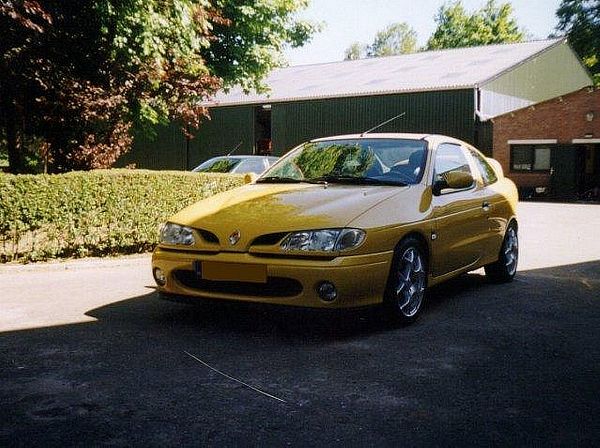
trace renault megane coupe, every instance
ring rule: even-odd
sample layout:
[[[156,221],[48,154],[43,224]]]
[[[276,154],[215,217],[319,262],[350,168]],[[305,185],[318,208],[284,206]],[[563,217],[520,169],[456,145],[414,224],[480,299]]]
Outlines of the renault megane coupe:
[[[516,274],[518,257],[517,189],[504,175],[499,163],[486,157],[468,143],[440,135],[396,134],[379,133],[337,136],[312,140],[293,149],[260,176],[245,185],[198,202],[174,215],[162,226],[159,243],[152,257],[153,274],[162,296],[185,296],[191,300],[214,299],[246,301],[306,307],[344,308],[383,304],[389,314],[402,323],[409,323],[416,319],[424,308],[427,288],[463,273],[483,267],[491,280],[508,283]]]

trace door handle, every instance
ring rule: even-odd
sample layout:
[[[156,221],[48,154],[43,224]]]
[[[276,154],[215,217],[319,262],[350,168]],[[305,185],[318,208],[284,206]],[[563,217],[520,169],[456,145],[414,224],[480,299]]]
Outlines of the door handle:
[[[488,211],[490,210],[490,203],[486,201],[485,200],[482,204],[482,209],[487,212]]]

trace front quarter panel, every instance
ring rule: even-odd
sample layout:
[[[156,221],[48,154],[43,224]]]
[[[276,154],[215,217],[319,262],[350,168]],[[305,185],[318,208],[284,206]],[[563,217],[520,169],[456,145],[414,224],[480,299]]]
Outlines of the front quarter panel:
[[[432,196],[431,188],[420,185],[413,185],[407,190],[384,201],[359,216],[349,223],[349,227],[361,228],[367,230],[367,238],[360,248],[360,253],[369,253],[393,250],[401,239],[409,233],[419,233],[426,242],[432,230],[431,211]]]

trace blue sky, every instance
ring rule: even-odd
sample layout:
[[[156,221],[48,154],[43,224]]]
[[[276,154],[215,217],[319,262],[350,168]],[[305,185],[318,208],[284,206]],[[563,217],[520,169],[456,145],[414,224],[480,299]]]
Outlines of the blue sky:
[[[300,15],[305,18],[325,23],[325,29],[314,37],[312,42],[299,49],[287,50],[286,55],[290,65],[309,64],[342,60],[345,49],[354,41],[366,43],[372,42],[376,32],[395,22],[407,22],[417,31],[420,45],[424,45],[435,28],[434,16],[444,1],[440,0],[311,0],[311,6]],[[533,38],[546,38],[555,28],[557,21],[555,16],[560,0],[512,0],[514,14],[520,26],[524,27]],[[462,2],[466,9],[470,11],[481,8],[487,0],[463,0]],[[499,4],[506,0],[499,0]]]

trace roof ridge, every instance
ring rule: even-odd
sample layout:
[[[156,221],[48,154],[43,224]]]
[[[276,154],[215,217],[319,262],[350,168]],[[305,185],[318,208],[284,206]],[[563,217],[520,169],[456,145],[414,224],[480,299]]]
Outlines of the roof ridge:
[[[467,49],[475,49],[508,46],[515,45],[513,46],[532,44],[544,42],[548,42],[549,46],[567,38],[564,36],[553,38],[537,39],[521,42],[506,42],[493,44],[472,46],[451,48],[430,50],[419,51],[412,53],[386,56],[382,56],[374,58],[364,58],[352,60],[342,60],[294,65],[276,68],[272,71],[279,71],[305,67],[331,65],[334,64],[349,64],[364,61],[371,61],[375,60],[401,58],[413,55],[441,53],[447,53],[457,51],[463,51]]]

